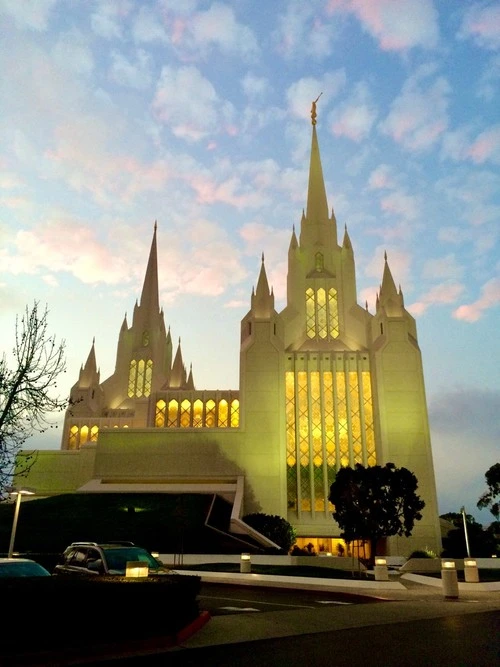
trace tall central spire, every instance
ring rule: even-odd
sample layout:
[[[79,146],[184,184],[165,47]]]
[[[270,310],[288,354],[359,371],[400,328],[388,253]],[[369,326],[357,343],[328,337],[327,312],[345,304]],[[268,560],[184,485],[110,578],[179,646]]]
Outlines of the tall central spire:
[[[140,300],[140,306],[149,313],[157,315],[159,311],[158,269],[157,264],[157,243],[156,239],[157,231],[157,224],[155,220],[153,239],[150,251],[146,272]]]
[[[327,222],[328,218],[328,206],[322,168],[318,141],[316,131],[316,103],[321,95],[312,103],[311,116],[313,129],[310,162],[308,191],[306,215],[307,221],[310,223]]]

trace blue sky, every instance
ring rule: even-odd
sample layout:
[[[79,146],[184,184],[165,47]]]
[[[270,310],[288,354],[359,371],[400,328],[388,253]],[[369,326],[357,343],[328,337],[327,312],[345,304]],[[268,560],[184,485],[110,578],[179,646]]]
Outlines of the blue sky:
[[[245,0],[217,2],[198,0],[0,0],[1,43],[0,126],[0,350],[11,351],[16,316],[36,299],[49,307],[49,329],[67,344],[67,370],[58,388],[66,396],[94,340],[102,380],[113,372],[119,327],[139,296],[155,219],[158,223],[160,297],[174,341],[181,339],[184,362],[192,364],[196,388],[238,388],[239,322],[249,308],[252,288],[257,280],[262,251],[279,311],[284,306],[287,249],[293,224],[298,228],[306,198],[311,102],[318,97],[318,132],[329,203],[334,208],[340,231],[346,224],[355,252],[359,303],[373,309],[381,279],[385,251],[408,308],[416,317],[424,364],[440,512],[459,511],[462,505],[485,525],[494,518],[475,504],[485,488],[484,472],[500,458],[500,363],[498,345],[500,290],[500,166],[500,3],[465,0]],[[60,448],[58,431],[30,440],[29,447]]]

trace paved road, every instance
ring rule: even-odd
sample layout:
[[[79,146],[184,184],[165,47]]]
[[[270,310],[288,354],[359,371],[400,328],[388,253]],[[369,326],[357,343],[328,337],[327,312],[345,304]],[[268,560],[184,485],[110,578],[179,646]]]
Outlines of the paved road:
[[[236,586],[221,584],[203,583],[198,597],[200,610],[207,610],[212,617],[224,615],[247,613],[256,613],[278,611],[284,611],[294,609],[316,609],[334,606],[374,603],[381,601],[375,596],[339,592],[299,590],[272,588],[257,588]]]
[[[500,664],[500,612],[488,612],[372,626],[291,636],[246,642],[186,649],[178,649],[162,654],[98,663],[102,667],[120,664],[126,667],[159,667],[235,667],[304,667],[340,664],[352,667],[366,667],[370,665],[377,667],[495,667]],[[269,623],[273,622],[274,613],[269,613]]]

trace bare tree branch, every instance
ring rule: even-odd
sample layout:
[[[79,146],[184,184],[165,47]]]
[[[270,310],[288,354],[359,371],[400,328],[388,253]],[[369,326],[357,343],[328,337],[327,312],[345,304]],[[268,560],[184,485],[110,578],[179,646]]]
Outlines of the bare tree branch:
[[[55,337],[48,334],[48,309],[40,310],[39,303],[35,301],[31,309],[27,306],[22,317],[16,317],[15,334],[15,345],[12,351],[14,362],[10,369],[5,354],[0,360],[0,499],[4,496],[5,488],[11,484],[14,473],[21,476],[27,473],[36,460],[36,455],[23,457],[23,469],[16,470],[16,457],[26,440],[35,433],[41,433],[55,426],[47,415],[63,410],[67,405],[67,400],[52,396],[51,392],[57,388],[57,377],[66,370],[65,353],[65,341],[57,342]]]

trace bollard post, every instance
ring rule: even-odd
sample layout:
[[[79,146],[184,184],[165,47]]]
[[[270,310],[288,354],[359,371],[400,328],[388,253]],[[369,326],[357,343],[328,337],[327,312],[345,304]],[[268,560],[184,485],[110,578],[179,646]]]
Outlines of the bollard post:
[[[240,557],[240,573],[251,573],[251,557],[249,553],[242,553]]]
[[[376,557],[375,560],[374,571],[375,577],[375,581],[389,581],[387,562],[385,558],[380,557]]]
[[[443,560],[441,573],[442,577],[443,591],[445,599],[455,599],[459,597],[458,581],[455,561],[449,560]]]
[[[477,564],[476,560],[468,558],[469,559],[464,559],[464,574],[465,582],[470,583],[475,583],[479,582],[479,577]]]

